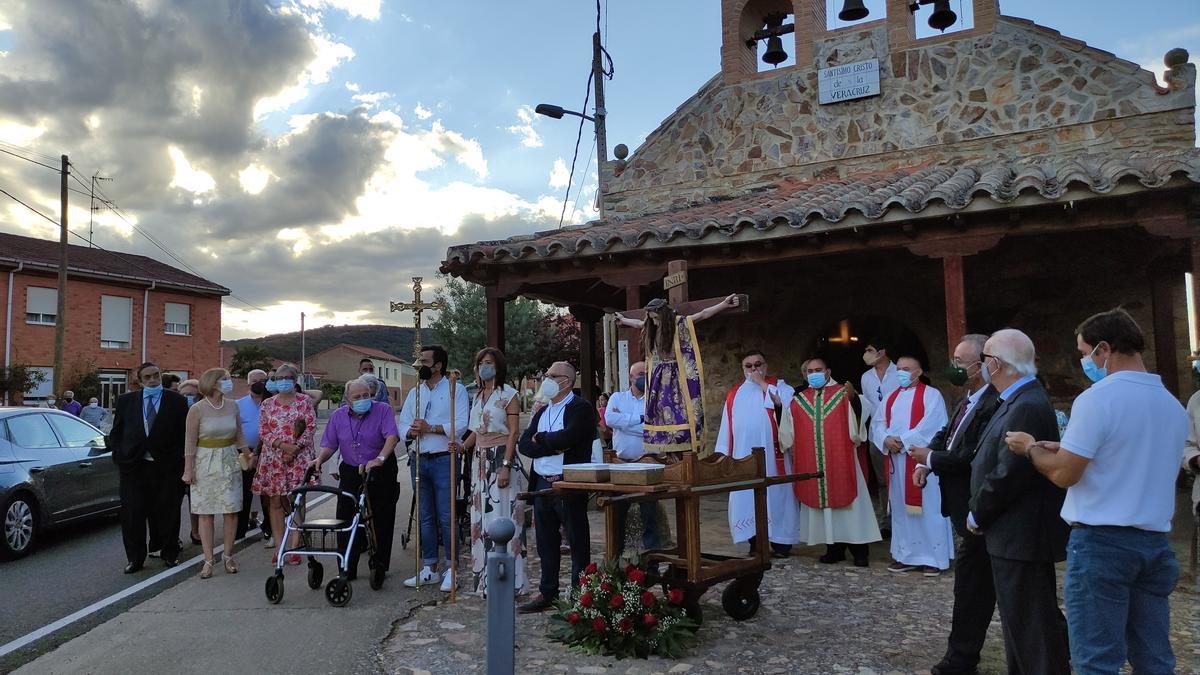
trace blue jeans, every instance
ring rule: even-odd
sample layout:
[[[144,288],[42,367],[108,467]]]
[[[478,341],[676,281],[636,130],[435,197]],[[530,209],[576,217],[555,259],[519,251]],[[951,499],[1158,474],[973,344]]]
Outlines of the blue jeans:
[[[1168,598],[1179,578],[1179,566],[1165,534],[1127,527],[1087,527],[1073,529],[1070,536],[1063,602],[1067,610],[1072,666],[1079,675],[1118,673],[1127,658],[1136,674],[1174,673],[1176,663],[1169,640],[1169,613]]]
[[[450,545],[453,528],[450,513],[450,475],[451,459],[449,454],[431,458],[423,455],[420,459],[419,509],[422,563],[426,566],[439,564],[438,546],[440,541],[444,548],[445,560],[450,560]],[[416,460],[410,464],[410,475],[416,477]]]

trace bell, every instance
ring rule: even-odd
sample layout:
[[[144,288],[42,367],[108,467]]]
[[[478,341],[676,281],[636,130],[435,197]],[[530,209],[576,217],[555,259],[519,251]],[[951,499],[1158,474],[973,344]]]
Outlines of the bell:
[[[773,36],[768,39],[766,51],[761,59],[766,63],[775,66],[787,59],[787,55],[783,48],[781,38],[777,36]]]
[[[869,10],[865,6],[862,0],[844,0],[843,9],[839,12],[838,17],[841,21],[851,22],[860,20],[868,16]]]
[[[928,21],[929,26],[942,32],[957,22],[957,14],[951,9],[949,0],[934,0],[934,10]]]

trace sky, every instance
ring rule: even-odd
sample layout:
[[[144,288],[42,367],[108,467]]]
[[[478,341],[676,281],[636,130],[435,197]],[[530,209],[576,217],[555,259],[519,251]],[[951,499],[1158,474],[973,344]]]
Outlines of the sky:
[[[222,336],[228,339],[296,330],[305,311],[308,326],[355,323],[411,324],[411,318],[388,313],[388,300],[410,300],[411,276],[424,276],[427,299],[437,284],[434,276],[448,246],[558,227],[579,126],[577,118],[549,119],[532,113],[538,102],[582,110],[597,6],[588,0],[524,0],[517,2],[405,0],[116,0],[0,0],[0,148],[55,165],[58,155],[69,154],[80,192],[99,174],[101,191],[116,207],[94,213],[94,241],[105,249],[143,254],[180,267],[151,238],[197,273],[234,291],[223,307]],[[608,145],[638,146],[658,124],[719,71],[720,0],[601,0],[602,32],[615,69],[606,89]],[[1111,0],[1000,0],[1003,14],[1027,18],[1162,73],[1162,55],[1177,45],[1200,58],[1200,4],[1193,0],[1146,0],[1137,4]],[[0,152],[0,187],[55,220],[60,206],[56,172]],[[584,129],[564,220],[576,224],[595,218],[595,153],[590,123]],[[57,226],[0,194],[0,231],[57,239]],[[72,192],[68,217],[75,235],[88,236],[90,195]],[[882,15],[883,0],[867,0],[873,19]],[[834,17],[841,0],[828,0]]]

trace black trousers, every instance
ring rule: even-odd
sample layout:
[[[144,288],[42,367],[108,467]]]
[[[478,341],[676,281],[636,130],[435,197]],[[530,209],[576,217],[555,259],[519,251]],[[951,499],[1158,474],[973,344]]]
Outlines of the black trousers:
[[[123,543],[128,561],[136,565],[144,564],[147,554],[148,530],[151,540],[161,544],[162,559],[174,561],[178,559],[182,496],[184,492],[182,480],[183,463],[140,459],[134,463],[119,466],[119,494],[121,501],[120,517]]]
[[[1065,675],[1070,673],[1067,622],[1058,605],[1056,587],[1056,575],[1053,563],[1021,561],[992,556],[990,560],[1003,630],[1008,672],[1029,675]]]
[[[983,536],[965,533],[961,539],[955,555],[954,572],[954,600],[951,629],[947,650],[941,663],[953,670],[971,671],[977,667],[989,624],[995,611],[996,597],[991,561]]]
[[[869,545],[864,543],[862,544],[856,544],[841,542],[827,545],[827,553],[832,556],[844,558],[847,548],[854,560],[869,560]]]
[[[367,484],[367,497],[370,503],[376,540],[375,562],[387,572],[390,564],[399,488],[397,480],[398,464],[393,453],[385,463],[373,471]],[[357,494],[362,484],[362,478],[357,467],[343,462],[339,466],[339,490]],[[367,543],[365,534],[361,529],[355,536],[355,546],[351,552],[348,567],[352,576],[356,576],[359,558]],[[337,519],[351,520],[357,508],[357,503],[339,496],[336,511]],[[349,533],[338,533],[338,545],[343,551],[349,540]]]
[[[789,556],[794,545],[788,544],[782,544],[773,542],[769,542],[772,550],[780,555]],[[755,535],[748,539],[750,553],[753,554],[757,551],[757,536]]]
[[[240,539],[244,537],[249,529],[250,516],[253,509],[253,500],[256,496],[252,494],[252,484],[256,469],[252,469],[242,472],[243,486],[243,506],[238,518],[236,534],[236,538]],[[271,537],[268,497],[264,495],[258,495],[259,505],[259,511],[262,515],[259,525],[264,537]]]
[[[540,592],[545,599],[552,600],[559,596],[559,575],[561,560],[561,541],[560,526],[565,528],[571,551],[571,587],[579,586],[579,575],[590,562],[590,528],[587,516],[587,497],[570,497],[539,496],[534,499],[534,518],[537,550],[541,563]],[[550,489],[551,484],[539,475],[536,490]]]

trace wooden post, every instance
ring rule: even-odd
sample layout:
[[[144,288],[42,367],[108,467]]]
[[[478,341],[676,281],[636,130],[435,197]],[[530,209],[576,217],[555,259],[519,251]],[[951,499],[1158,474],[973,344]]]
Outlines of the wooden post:
[[[689,298],[688,290],[687,269],[687,262],[683,260],[668,261],[667,276],[663,284],[668,286],[668,300],[671,305],[679,305],[688,302]],[[682,275],[682,282],[673,283],[671,279],[677,275]]]
[[[1174,318],[1172,284],[1171,280],[1175,275],[1159,274],[1152,275],[1150,280],[1156,369],[1165,387],[1178,397],[1180,393],[1178,371],[1178,359]]]
[[[1191,263],[1190,270],[1192,277],[1192,300],[1193,332],[1200,340],[1200,237],[1193,237],[1191,240]],[[1188,348],[1194,348],[1190,344]]]
[[[580,324],[580,343],[579,386],[584,398],[588,401],[594,403],[597,395],[595,384],[596,346],[595,336],[597,323],[594,319],[578,317]]]
[[[641,333],[638,329],[624,328],[621,335],[628,341],[628,362],[632,364],[642,360],[645,356],[642,354]],[[641,286],[625,286],[626,310],[634,310],[641,309]]]
[[[51,396],[60,397],[66,384],[66,378],[63,369],[67,305],[68,233],[68,180],[70,164],[67,155],[62,155],[60,177],[60,254],[57,289],[57,311],[55,328],[52,383]]]
[[[944,291],[948,350],[953,350],[961,339],[967,333],[963,268],[963,260],[961,255],[949,255],[942,258],[944,278]]]
[[[504,329],[505,319],[505,299],[499,296],[498,287],[494,285],[485,286],[486,307],[486,331],[487,345],[495,347],[503,352],[505,348],[505,333]]]

